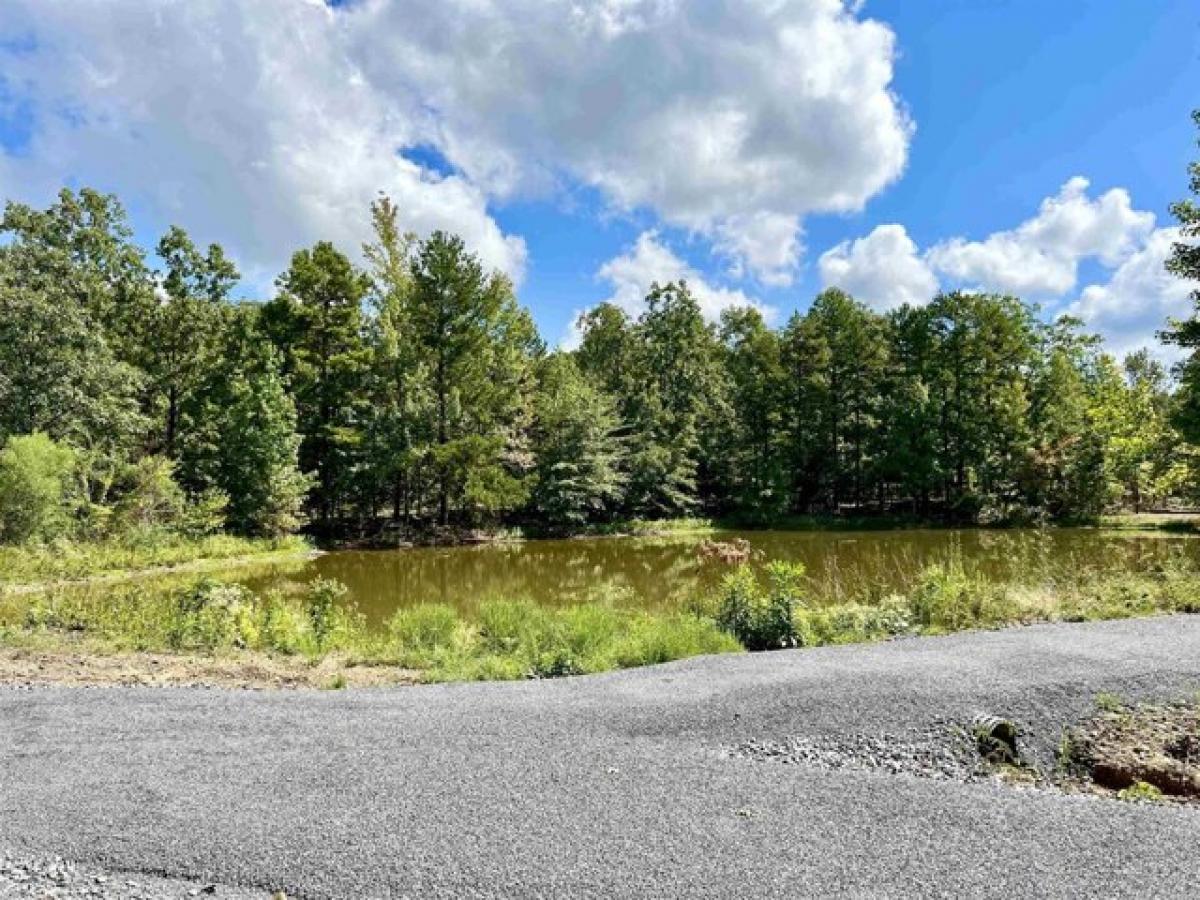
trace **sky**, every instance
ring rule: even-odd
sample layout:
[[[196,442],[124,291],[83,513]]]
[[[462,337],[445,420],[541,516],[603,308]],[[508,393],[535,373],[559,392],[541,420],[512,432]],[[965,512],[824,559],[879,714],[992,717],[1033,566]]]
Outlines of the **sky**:
[[[224,246],[241,267],[245,297],[266,297],[293,250],[327,238],[353,254],[369,234],[368,203],[382,191],[393,197],[408,229],[457,231],[486,264],[510,274],[550,344],[572,345],[577,314],[607,299],[636,314],[651,283],[686,277],[710,318],[731,305],[755,305],[777,325],[833,285],[882,310],[954,288],[1011,292],[1039,305],[1046,316],[1077,314],[1118,353],[1153,344],[1167,317],[1188,315],[1192,288],[1162,269],[1176,233],[1167,207],[1186,194],[1188,162],[1200,156],[1189,111],[1200,104],[1200,6],[1192,0],[864,0],[342,0],[0,0],[0,196],[45,207],[61,187],[91,186],[119,194],[145,247],[173,224]]]

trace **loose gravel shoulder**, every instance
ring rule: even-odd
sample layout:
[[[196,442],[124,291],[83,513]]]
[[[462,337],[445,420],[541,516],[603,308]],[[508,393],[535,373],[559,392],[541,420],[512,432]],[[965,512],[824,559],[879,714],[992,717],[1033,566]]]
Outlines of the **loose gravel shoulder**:
[[[236,692],[137,688],[0,690],[0,848],[33,856],[58,855],[109,871],[144,872],[305,897],[742,897],[852,896],[1193,897],[1200,880],[1200,810],[1182,805],[1131,803],[1085,794],[1019,789],[964,771],[938,730],[988,713],[1020,724],[1022,753],[1033,766],[1052,765],[1065,728],[1093,717],[1101,691],[1135,702],[1193,696],[1200,687],[1200,615],[1115,622],[1041,626],[869,645],[694,659],[640,670],[542,682],[422,686],[391,690]]]
[[[796,736],[780,741],[751,740],[727,749],[729,757],[754,761],[814,766],[834,770],[870,771],[896,775],[902,774],[942,780],[974,781],[992,777],[995,770],[985,762],[964,723],[936,722],[919,734],[910,735],[850,733],[825,735],[815,738]]]
[[[272,895],[230,886],[140,875],[116,874],[90,866],[81,866],[56,856],[30,856],[0,852],[0,900],[187,900],[212,897],[227,900],[268,900]]]

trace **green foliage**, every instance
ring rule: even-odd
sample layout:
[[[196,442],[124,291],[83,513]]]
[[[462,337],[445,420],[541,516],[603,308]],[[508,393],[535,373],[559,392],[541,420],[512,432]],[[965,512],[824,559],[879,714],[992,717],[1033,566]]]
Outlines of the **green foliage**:
[[[310,546],[298,536],[274,540],[250,539],[223,534],[193,537],[168,532],[154,531],[127,534],[97,542],[61,540],[46,544],[0,545],[0,584],[31,584],[134,572],[151,568],[215,562],[245,557],[298,556],[308,552]]]
[[[1155,786],[1143,781],[1137,781],[1130,786],[1119,791],[1117,795],[1118,799],[1129,802],[1155,803],[1163,801],[1163,792]]]
[[[457,507],[468,519],[520,505],[528,495],[524,482],[534,462],[527,448],[532,389],[532,359],[542,349],[529,313],[517,305],[510,280],[498,273],[486,273],[477,257],[467,252],[462,239],[437,232],[419,246],[411,261],[412,305],[408,319],[411,337],[428,378],[428,418],[420,430],[427,438],[426,453],[435,482],[437,517],[443,526],[449,523],[451,511]]]
[[[383,195],[370,208],[373,237],[363,249],[364,268],[327,241],[294,254],[272,301],[262,304],[230,301],[240,274],[219,245],[200,248],[178,227],[157,243],[158,271],[148,264],[116,199],[88,189],[62,192],[45,211],[8,203],[0,227],[0,438],[41,432],[74,452],[73,509],[61,529],[94,538],[147,529],[202,536],[222,526],[243,535],[281,536],[312,523],[322,535],[377,537],[390,513],[398,540],[413,530],[455,535],[468,528],[520,525],[562,534],[586,531],[629,517],[730,516],[757,526],[809,515],[854,518],[890,515],[997,522],[1094,520],[1110,508],[1200,499],[1200,365],[1192,357],[1179,368],[1177,390],[1145,352],[1118,363],[1073,318],[1045,324],[1036,308],[1012,296],[956,292],[879,314],[839,289],[826,290],[777,330],[754,309],[730,309],[714,324],[684,281],[652,286],[640,316],[603,303],[579,317],[579,349],[549,354],[506,276],[486,269],[460,238],[440,232],[421,240],[402,231],[398,207]],[[1183,231],[1169,268],[1182,277],[1197,277],[1197,204],[1187,200],[1173,208]],[[1174,323],[1165,338],[1187,349],[1200,349],[1200,323]]]
[[[18,625],[28,630],[77,633],[105,640],[117,649],[170,650],[199,654],[217,654],[239,649],[320,656],[330,651],[364,644],[365,638],[360,617],[343,601],[344,591],[329,582],[310,585],[304,599],[287,598],[277,594],[258,597],[244,587],[203,578],[189,585],[155,591],[133,585],[100,591],[65,589],[31,595],[25,603],[19,620],[0,621],[0,625]],[[330,596],[339,606],[329,609],[325,604]]]
[[[64,536],[71,528],[72,481],[76,464],[75,455],[69,447],[58,444],[42,432],[29,435],[10,437],[0,449],[0,542],[19,543],[35,540],[45,541]]]
[[[356,270],[348,258],[327,242],[320,242],[312,248],[294,253],[289,269],[278,278],[279,295],[263,310],[264,326],[283,355],[295,399],[302,442],[299,454],[301,469],[316,473],[316,489],[311,501],[323,522],[329,522],[339,511],[352,489],[351,474],[356,461],[358,445],[356,422],[363,404],[362,387],[369,356],[363,340],[362,303],[369,285],[366,276]]]
[[[120,532],[140,532],[172,529],[182,524],[186,502],[184,492],[175,481],[173,463],[160,456],[147,456],[130,465],[120,480],[120,497],[114,510],[113,525]]]
[[[229,311],[223,330],[219,362],[210,368],[205,381],[183,407],[185,419],[198,424],[181,442],[181,478],[200,498],[208,491],[219,491],[229,497],[226,513],[227,525],[237,533],[278,537],[296,530],[305,522],[303,506],[313,480],[298,470],[300,440],[296,408],[282,376],[280,354],[263,339],[253,314],[244,307]]]
[[[766,585],[765,589],[751,567],[744,565],[725,577],[714,613],[714,620],[721,629],[733,635],[747,650],[765,650],[796,646],[797,638],[794,620],[795,611],[802,603],[804,568],[798,564],[772,562],[766,568]]]
[[[443,648],[450,648],[459,624],[458,615],[452,607],[440,604],[422,604],[397,610],[388,622],[388,632],[392,640],[411,659],[427,659],[426,655]]]
[[[798,645],[807,647],[876,641],[910,633],[913,628],[913,612],[908,600],[900,597],[890,597],[876,605],[854,604],[841,604],[824,607],[799,607],[793,613],[793,625]]]
[[[153,293],[140,251],[130,244],[124,213],[115,199],[86,190],[77,195],[64,189],[55,205],[43,212],[9,202],[0,223],[0,231],[9,239],[0,246],[0,438],[41,431],[58,441],[69,442],[97,467],[96,478],[87,484],[96,499],[102,499],[104,462],[129,452],[146,423],[138,404],[145,376],[137,366],[138,337],[144,333],[137,318],[153,307]]]
[[[594,605],[548,609],[526,602],[496,601],[482,604],[476,617],[464,618],[447,606],[426,605],[398,611],[381,634],[367,631],[361,618],[347,602],[343,585],[315,580],[299,597],[274,593],[259,597],[239,586],[202,579],[194,584],[164,591],[135,587],[96,592],[62,591],[20,597],[17,604],[0,604],[0,629],[15,628],[42,634],[75,633],[103,640],[118,648],[216,654],[240,649],[320,657],[337,650],[365,662],[385,662],[423,669],[430,680],[550,678],[665,662],[699,654],[736,652],[740,645],[708,620],[680,613],[658,615]]]
[[[1002,586],[968,573],[960,560],[953,560],[946,564],[934,564],[923,572],[909,598],[915,623],[927,631],[938,632],[950,632],[975,627],[988,627],[1020,621],[1021,615],[1010,594]]]
[[[258,645],[261,636],[252,594],[240,585],[226,585],[206,579],[177,594],[177,613],[169,619],[168,644],[174,650],[203,650],[209,652],[237,647],[244,648]]]
[[[353,637],[358,624],[355,612],[347,607],[346,598],[349,591],[345,585],[334,580],[317,578],[308,585],[304,599],[308,622],[316,649],[322,652],[347,644]]]
[[[625,449],[618,436],[618,424],[612,400],[584,378],[572,357],[555,353],[543,362],[534,413],[533,450],[537,461],[532,503],[541,520],[553,529],[578,530],[589,522],[606,519],[622,500],[627,477],[624,471]]]
[[[734,308],[723,313],[721,335],[725,350],[724,366],[729,376],[730,405],[738,413],[726,427],[716,431],[714,452],[713,468],[723,486],[724,506],[747,511],[752,521],[769,522],[776,520],[788,511],[791,497],[784,418],[787,383],[780,335],[768,328],[758,310]]]

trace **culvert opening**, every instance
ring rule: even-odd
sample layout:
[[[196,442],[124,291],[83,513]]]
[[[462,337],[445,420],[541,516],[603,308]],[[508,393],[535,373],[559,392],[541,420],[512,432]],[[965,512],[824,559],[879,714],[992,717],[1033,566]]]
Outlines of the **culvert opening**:
[[[1019,728],[1015,723],[1002,717],[990,714],[977,714],[973,720],[971,732],[980,755],[988,763],[994,765],[1018,765],[1021,760],[1018,744]]]

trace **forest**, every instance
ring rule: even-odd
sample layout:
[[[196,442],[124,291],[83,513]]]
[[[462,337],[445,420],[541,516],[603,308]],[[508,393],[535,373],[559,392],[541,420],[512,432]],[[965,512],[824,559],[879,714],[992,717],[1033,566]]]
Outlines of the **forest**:
[[[578,533],[623,520],[703,515],[758,525],[800,516],[897,515],[961,522],[1087,521],[1118,506],[1138,510],[1191,501],[1199,488],[1195,444],[1200,438],[1197,364],[1188,358],[1172,374],[1146,350],[1118,360],[1075,319],[1048,321],[1020,297],[955,291],[881,314],[833,288],[776,328],[752,308],[734,308],[708,322],[685,282],[655,285],[637,316],[606,302],[582,316],[577,349],[550,349],[504,275],[488,271],[454,234],[434,233],[422,240],[400,229],[400,210],[384,195],[368,209],[374,239],[360,250],[321,242],[296,252],[266,301],[233,299],[242,276],[221,246],[198,247],[182,228],[170,228],[150,257],[138,246],[118,198],[87,189],[63,191],[47,210],[9,202],[0,226],[0,543],[97,538],[138,531],[279,536],[303,529],[320,538],[357,538],[509,527],[550,534]],[[1190,349],[1200,344],[1200,323],[1166,323],[1164,339]],[[1198,274],[1200,247],[1179,244],[1171,266],[1184,277]],[[1186,200],[1172,210],[1190,237],[1200,230],[1198,207]]]

